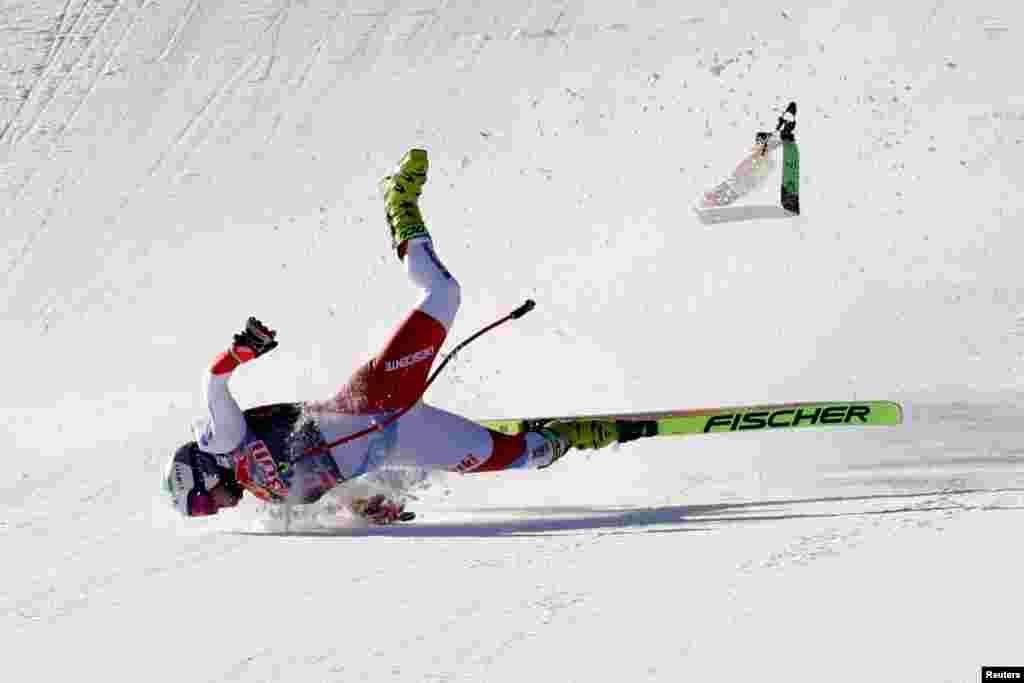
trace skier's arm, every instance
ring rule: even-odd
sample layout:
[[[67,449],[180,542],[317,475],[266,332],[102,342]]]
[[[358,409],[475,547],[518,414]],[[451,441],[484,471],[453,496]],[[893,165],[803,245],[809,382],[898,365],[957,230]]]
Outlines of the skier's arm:
[[[207,453],[216,454],[228,453],[237,448],[245,436],[246,424],[244,416],[228,386],[231,373],[241,364],[258,357],[277,346],[276,332],[267,328],[255,318],[250,318],[244,331],[235,335],[232,346],[216,358],[205,378],[204,395],[207,408],[207,418],[204,425],[197,426],[195,435],[200,448]]]
[[[207,410],[206,419],[196,427],[196,439],[201,451],[213,454],[229,453],[239,446],[244,438],[246,427],[244,415],[227,386],[231,371],[218,373],[218,366],[222,363],[218,360],[206,375],[203,393]]]

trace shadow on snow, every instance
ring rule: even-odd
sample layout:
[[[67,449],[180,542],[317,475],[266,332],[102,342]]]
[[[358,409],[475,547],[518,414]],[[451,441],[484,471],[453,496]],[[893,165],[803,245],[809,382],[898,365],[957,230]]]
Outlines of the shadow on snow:
[[[701,223],[705,225],[711,225],[774,218],[791,218],[797,215],[779,206],[769,205],[748,205],[744,206],[734,206],[707,208],[693,208]]]
[[[963,489],[910,493],[875,494],[713,504],[631,508],[588,506],[568,506],[513,508],[483,508],[462,510],[489,515],[511,515],[506,519],[446,523],[414,522],[381,527],[350,527],[288,532],[226,532],[244,536],[328,538],[376,536],[410,538],[450,537],[488,538],[499,537],[529,537],[571,532],[607,531],[611,533],[670,533],[710,531],[723,524],[761,522],[934,512],[950,510],[1020,510],[1023,506],[969,505],[958,499],[974,494],[1024,493],[1022,488],[998,489]],[[902,505],[870,509],[803,511],[795,508],[819,504],[848,504],[904,500]]]

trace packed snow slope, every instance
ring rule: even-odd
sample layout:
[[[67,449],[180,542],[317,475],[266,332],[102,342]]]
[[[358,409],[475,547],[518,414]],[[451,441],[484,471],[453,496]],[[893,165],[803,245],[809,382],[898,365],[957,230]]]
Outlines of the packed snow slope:
[[[1024,10],[1010,2],[827,2],[385,1],[21,0],[0,6],[0,334],[3,340],[0,638],[9,680],[203,681],[534,681],[825,680],[977,681],[982,664],[1024,664],[1018,623],[1024,490],[1021,382],[1024,378],[1024,279],[1021,274],[1024,96],[1019,69]],[[285,535],[255,503],[207,521],[180,521],[157,495],[161,467],[200,410],[199,377],[251,313],[279,329],[280,349],[237,372],[232,385],[243,404],[328,397],[383,341],[417,296],[390,251],[377,182],[411,146],[428,148],[433,169],[422,202],[439,254],[464,286],[453,342],[533,297],[538,310],[473,345],[428,392],[429,402],[473,417],[682,408],[806,400],[892,399],[906,402],[911,422],[902,428],[651,440],[565,460],[544,472],[424,480],[413,490],[418,521],[400,528],[310,527]],[[790,99],[799,102],[803,216],[703,226],[689,210],[694,198],[730,170]]]

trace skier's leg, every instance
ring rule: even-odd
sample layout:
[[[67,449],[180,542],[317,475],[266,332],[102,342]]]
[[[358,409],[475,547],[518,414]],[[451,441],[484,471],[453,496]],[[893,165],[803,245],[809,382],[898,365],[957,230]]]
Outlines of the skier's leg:
[[[399,258],[405,262],[409,278],[422,290],[422,298],[416,309],[442,324],[446,332],[451,326],[460,302],[460,290],[457,282],[439,260],[435,252],[419,206],[419,199],[427,179],[428,162],[426,150],[413,149],[404,156],[394,174],[384,179],[386,215],[391,233],[393,245]]]
[[[413,149],[401,161],[395,175],[387,177],[384,182],[387,217],[395,247],[412,282],[421,289],[421,300],[388,341],[380,354],[357,371],[335,399],[339,411],[358,414],[381,413],[402,409],[415,401],[424,388],[430,368],[453,323],[461,298],[460,285],[438,259],[418,206],[419,197],[426,179],[427,163],[426,151]]]
[[[429,237],[420,237],[409,240],[405,243],[406,253],[404,260],[407,272],[413,283],[421,289],[421,297],[415,309],[442,325],[445,335],[452,325],[461,302],[461,289],[458,282],[443,265],[435,252],[432,241]]]
[[[546,467],[564,451],[564,442],[554,433],[531,432],[517,435],[507,435],[484,427],[464,417],[421,403],[397,421],[397,435],[394,447],[387,455],[387,463],[466,473]]]

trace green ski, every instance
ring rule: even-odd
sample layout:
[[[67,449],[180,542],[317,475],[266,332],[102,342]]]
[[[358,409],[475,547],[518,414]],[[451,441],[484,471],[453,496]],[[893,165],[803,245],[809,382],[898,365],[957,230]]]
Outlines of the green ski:
[[[894,426],[903,423],[903,411],[899,403],[888,401],[853,401],[849,402],[816,402],[641,413],[632,413],[478,420],[482,426],[508,434],[515,434],[538,429],[550,420],[614,420],[618,433],[618,443],[622,443],[645,437],[658,436],[673,436],[766,430],[876,426]]]
[[[781,205],[788,211],[794,214],[800,214],[799,197],[799,181],[800,175],[799,150],[796,141],[784,141],[783,146],[783,176],[781,188]]]
[[[794,136],[796,109],[796,103],[792,101],[779,119],[777,129],[779,133],[783,148],[783,171],[781,187],[781,203],[784,209],[794,214],[800,214],[799,197],[800,165],[799,160],[799,149]]]

